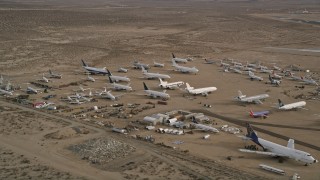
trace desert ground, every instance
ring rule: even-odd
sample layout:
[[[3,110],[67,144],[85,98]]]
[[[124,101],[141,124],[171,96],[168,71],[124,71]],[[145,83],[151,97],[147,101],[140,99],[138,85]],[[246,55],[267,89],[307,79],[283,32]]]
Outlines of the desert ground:
[[[268,84],[268,74],[255,73],[263,77],[263,81],[251,81],[247,75],[223,71],[219,60],[230,63],[229,58],[242,63],[258,63],[270,67],[275,65],[288,70],[292,65],[301,69],[295,75],[302,76],[308,74],[319,83],[320,74],[320,5],[318,1],[312,0],[301,1],[295,0],[258,0],[254,1],[222,0],[173,0],[169,1],[143,0],[122,1],[110,0],[95,0],[91,1],[77,0],[64,1],[0,0],[0,73],[6,81],[17,87],[12,97],[0,96],[0,179],[289,179],[294,173],[298,173],[302,179],[320,179],[319,163],[307,166],[290,158],[281,163],[275,158],[254,154],[247,154],[237,150],[253,143],[244,141],[237,135],[246,135],[245,122],[250,122],[257,130],[260,137],[286,146],[289,137],[295,139],[295,148],[308,152],[316,159],[320,159],[320,106],[319,87],[311,85],[302,84],[284,77],[279,87]],[[193,131],[189,134],[180,135],[164,134],[146,130],[144,125],[139,123],[145,116],[157,113],[164,113],[173,110],[183,110],[203,113],[209,117],[214,127],[219,128],[224,125],[240,128],[242,132],[236,135],[221,131],[215,134],[211,134],[209,139],[201,138],[209,132]],[[93,75],[95,82],[86,81],[86,75],[81,63],[81,58],[91,66],[108,68],[113,74],[126,76],[131,79],[132,92],[111,92],[121,96],[117,101],[101,99],[77,105],[73,105],[61,100],[78,89],[80,85],[95,92],[110,86],[107,76]],[[161,73],[171,75],[169,82],[180,81],[188,82],[195,88],[214,86],[218,89],[206,97],[189,95],[183,89],[167,90],[170,97],[166,105],[157,104],[158,100],[144,95],[142,82],[146,83],[150,89],[161,91],[158,80],[148,80],[143,78],[141,70],[133,69],[132,64],[135,59],[152,66],[154,61],[166,64],[164,68],[152,67],[149,72]],[[53,88],[46,93],[30,94],[27,102],[17,102],[15,98],[20,95],[24,95],[28,86],[36,88],[31,82],[39,82],[43,74],[47,76],[49,69],[62,74],[62,79],[50,79],[50,83],[41,83]],[[198,74],[186,74],[175,71],[171,65],[172,53],[179,57],[190,58],[194,60],[180,65],[199,68]],[[248,96],[267,93],[271,96],[261,104],[244,104],[233,100],[240,90]],[[275,108],[278,98],[287,103],[304,100],[307,104],[305,108],[294,111],[280,111]],[[56,96],[48,100],[56,104],[57,110],[36,109],[29,103],[42,102],[44,97],[51,94]],[[247,114],[250,109],[256,111],[267,110],[271,112],[267,119],[252,118]],[[284,170],[286,174],[280,175],[259,169],[259,164],[265,164]],[[133,130],[125,134],[112,132],[111,127],[125,128],[130,126]],[[153,144],[142,139],[150,135],[154,138]],[[128,68],[128,73],[116,72],[121,67]],[[214,64],[205,64],[204,59],[215,60]],[[99,107],[101,114],[92,110],[94,106]],[[115,104],[125,104],[120,108],[110,106]],[[167,128],[164,124],[155,127]],[[212,108],[203,107],[208,103]]]

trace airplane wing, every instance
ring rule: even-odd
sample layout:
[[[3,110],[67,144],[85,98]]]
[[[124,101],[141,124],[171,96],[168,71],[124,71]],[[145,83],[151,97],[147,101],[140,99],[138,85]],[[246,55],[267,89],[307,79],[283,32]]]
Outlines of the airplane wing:
[[[259,154],[266,155],[274,157],[280,156],[281,157],[287,157],[286,155],[270,152],[261,151],[257,151],[245,149],[239,149],[239,151],[249,153],[254,153]]]
[[[258,99],[252,101],[255,103],[258,104],[263,104],[262,101],[261,101]]]

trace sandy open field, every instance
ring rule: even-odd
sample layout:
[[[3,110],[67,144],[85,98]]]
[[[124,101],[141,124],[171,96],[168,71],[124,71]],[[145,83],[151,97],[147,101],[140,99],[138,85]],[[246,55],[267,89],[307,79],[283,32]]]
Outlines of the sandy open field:
[[[50,69],[62,74],[62,79],[52,79],[47,85],[53,88],[47,93],[30,95],[28,102],[33,103],[43,101],[42,97],[52,94],[57,96],[48,100],[61,108],[57,111],[38,110],[29,105],[23,105],[5,97],[0,97],[0,179],[287,179],[295,173],[299,174],[302,179],[320,179],[320,163],[307,166],[290,158],[279,164],[278,159],[259,155],[242,153],[237,150],[253,143],[243,141],[235,135],[224,132],[213,134],[207,140],[201,139],[207,132],[195,131],[191,134],[180,135],[162,134],[145,130],[143,125],[136,123],[146,115],[180,109],[195,112],[204,112],[214,123],[214,127],[218,128],[226,124],[239,128],[246,134],[245,122],[251,122],[254,127],[265,130],[257,133],[260,137],[286,146],[288,138],[294,138],[296,142],[295,147],[308,152],[316,159],[320,159],[320,111],[320,96],[316,86],[302,84],[284,77],[279,88],[267,83],[267,74],[255,73],[265,79],[261,82],[249,80],[248,75],[224,72],[220,65],[220,59],[233,59],[244,64],[259,62],[266,66],[271,67],[275,64],[283,69],[293,64],[305,71],[295,72],[299,76],[306,75],[305,70],[309,70],[313,78],[319,83],[320,75],[320,3],[312,0],[301,1],[295,0],[278,1],[274,0],[241,1],[234,0],[173,0],[169,1],[143,0],[118,1],[114,0],[27,1],[9,0],[0,2],[0,73],[6,81],[22,89],[14,91],[14,97],[26,94],[25,90],[28,86],[39,88],[29,83],[36,82]],[[79,105],[72,105],[60,99],[72,93],[81,85],[85,88],[91,88],[94,93],[110,86],[106,76],[96,75],[96,82],[88,82],[81,63],[82,58],[91,66],[106,67],[114,74],[126,76],[131,79],[132,92],[111,92],[122,97],[116,101],[101,99]],[[171,75],[170,82],[183,81],[196,88],[211,86],[216,86],[218,90],[207,96],[191,96],[180,90],[167,90],[171,97],[165,105],[156,104],[158,100],[144,96],[142,81],[146,83],[150,89],[160,90],[158,80],[143,79],[141,70],[133,69],[132,64],[135,59],[152,66],[154,61],[166,64],[164,68],[152,67],[149,71]],[[198,74],[184,74],[174,71],[171,65],[171,52],[178,57],[189,57],[194,60],[182,65],[200,69]],[[264,93],[271,95],[261,104],[243,104],[233,100],[239,89],[248,96]],[[286,103],[303,100],[307,102],[306,108],[295,111],[279,111],[274,108],[279,98]],[[273,166],[286,171],[286,175],[282,176],[258,169],[261,163]],[[247,114],[250,109],[255,111],[270,110],[271,114],[265,119],[253,119]],[[112,132],[110,126],[122,128],[129,126],[140,130],[134,130],[125,135]],[[154,143],[147,142],[135,137],[151,136],[155,139]],[[213,64],[205,64],[204,58],[218,61]],[[116,72],[121,67],[128,68],[128,73]],[[124,103],[122,108],[114,108],[109,105]],[[92,110],[93,106],[100,107],[101,114]],[[127,104],[135,104],[138,108],[132,108]],[[212,108],[205,108],[203,104],[210,104]],[[136,114],[136,109],[143,109]],[[167,126],[157,125],[157,128]]]

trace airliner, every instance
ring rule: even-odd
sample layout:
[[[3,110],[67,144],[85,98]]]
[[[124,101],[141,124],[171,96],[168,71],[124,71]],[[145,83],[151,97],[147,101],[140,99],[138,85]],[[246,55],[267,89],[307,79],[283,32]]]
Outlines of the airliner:
[[[109,75],[109,80],[111,84],[112,84],[114,89],[117,90],[121,90],[132,91],[132,86],[131,88],[130,84],[126,85],[116,83],[112,80],[110,76]]]
[[[165,91],[163,92],[151,90],[147,87],[145,83],[143,81],[144,89],[145,93],[149,96],[150,96],[154,98],[159,98],[166,99],[166,100],[170,98],[170,95],[165,92]]]
[[[279,80],[277,80],[271,77],[269,73],[269,79],[271,84],[278,86],[280,86],[281,81]]]
[[[172,62],[172,66],[176,68],[176,71],[179,71],[183,73],[195,73],[195,74],[199,72],[199,70],[197,68],[193,67],[192,68],[178,65],[173,59]]]
[[[12,96],[14,94],[10,91],[8,91],[6,90],[0,89],[0,94],[3,95],[8,95]]]
[[[268,117],[268,114],[271,112],[267,111],[262,111],[254,112],[251,110],[250,109],[249,113],[251,117],[256,118],[260,118],[258,117],[263,118],[264,118],[264,119]]]
[[[117,76],[113,75],[107,68],[107,72],[108,76],[112,79],[112,81],[118,82],[121,81],[130,82],[130,78],[129,78],[125,76]]]
[[[253,103],[259,104],[263,104],[261,100],[263,100],[269,97],[269,95],[267,94],[263,94],[252,96],[247,97],[245,94],[244,96],[240,90],[238,92],[238,96],[234,98],[237,100],[242,102]]]
[[[180,81],[169,83],[167,81],[163,81],[160,77],[159,80],[160,82],[159,87],[166,89],[176,89],[180,87],[180,86],[184,84],[184,82],[182,81]]]
[[[140,68],[142,69],[142,72],[145,77],[149,79],[159,78],[164,79],[168,79],[172,78],[170,76],[166,74],[152,73],[151,73],[144,69],[144,67]]]
[[[133,63],[133,67],[136,69],[141,69],[143,66],[145,69],[149,69],[150,68],[148,64],[140,63],[140,62],[135,60]]]
[[[164,64],[163,63],[159,63],[154,61],[154,67],[164,67]]]
[[[195,89],[195,88],[190,86],[189,83],[186,83],[186,88],[185,88],[188,93],[195,95],[202,94],[200,95],[208,96],[208,94],[212,92],[217,90],[217,88],[215,87],[209,87],[199,88]]]
[[[294,159],[294,160],[303,162],[306,166],[315,163],[319,162],[307,152],[295,149],[294,140],[295,139],[289,139],[288,142],[287,146],[280,145],[270,141],[264,140],[266,139],[259,138],[249,123],[247,123],[247,134],[244,138],[244,139],[249,140],[251,140],[258,145],[262,147],[264,151],[256,151],[245,149],[240,149],[238,150],[242,152],[253,153],[272,156],[275,157],[284,157]]]
[[[49,76],[50,78],[54,78],[61,79],[62,78],[62,74],[55,73],[53,72],[49,69]]]
[[[200,124],[196,121],[194,115],[192,118],[192,122],[194,123],[190,124],[196,129],[199,129],[203,131],[218,133],[219,131],[219,130],[213,127],[202,124]]]
[[[305,101],[301,101],[289,104],[287,104],[285,105],[279,98],[278,100],[278,105],[279,103],[278,109],[283,110],[290,110],[294,109],[303,108],[306,104],[306,102]]]
[[[255,80],[263,81],[263,78],[255,75],[254,74],[253,72],[249,71],[249,73],[248,73],[251,80],[257,79]]]
[[[91,74],[101,74],[105,75],[109,73],[107,72],[105,66],[104,68],[100,68],[90,67],[83,61],[85,60],[81,60],[83,65],[83,68],[89,72]]]
[[[175,57],[175,56],[172,52],[172,61],[178,62],[187,63],[188,61],[188,59],[180,58]]]

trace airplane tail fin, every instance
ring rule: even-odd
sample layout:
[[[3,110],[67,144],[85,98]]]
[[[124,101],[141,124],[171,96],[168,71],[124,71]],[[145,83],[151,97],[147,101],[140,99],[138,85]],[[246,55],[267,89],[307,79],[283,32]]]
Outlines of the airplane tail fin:
[[[145,83],[143,81],[144,89],[145,90],[149,90]]]
[[[242,92],[239,90],[238,91],[238,96],[241,97],[243,96]]]
[[[160,78],[159,77],[160,84],[163,84],[163,80]]]
[[[194,116],[190,117],[192,118],[192,122],[196,124],[198,124],[198,123]]]
[[[176,66],[177,65],[175,61],[176,60],[172,60],[172,66]]]
[[[175,58],[175,56],[172,52],[172,57]]]
[[[110,76],[108,76],[110,84],[111,83],[113,83],[113,81]]]
[[[186,88],[187,90],[191,89],[191,85],[190,87],[189,83],[186,83]]]
[[[141,66],[142,72],[145,73],[148,71],[143,67],[145,66]]]
[[[247,129],[247,135],[246,136],[250,138],[251,138],[251,140],[261,146],[261,144],[259,143],[257,134],[255,133],[252,127],[249,123],[246,123]]]
[[[251,108],[249,112],[251,117],[254,117],[254,114],[252,110],[251,111]]]
[[[284,105],[284,104],[279,98],[278,101],[279,107],[285,106]]]
[[[83,66],[87,67],[88,65],[83,61],[85,60],[81,59]]]
[[[112,73],[107,69],[106,69],[108,76],[112,76]]]
[[[295,139],[289,139],[288,142],[287,147],[293,149],[295,149],[294,140]]]

